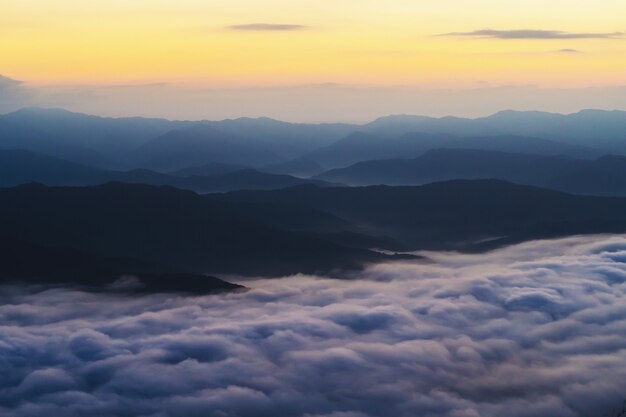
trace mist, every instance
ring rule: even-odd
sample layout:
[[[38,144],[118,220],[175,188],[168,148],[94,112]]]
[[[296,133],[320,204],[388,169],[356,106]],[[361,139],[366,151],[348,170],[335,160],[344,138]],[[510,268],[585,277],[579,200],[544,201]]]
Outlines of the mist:
[[[350,281],[303,275],[271,279],[239,280],[250,289],[246,292],[196,297],[168,294],[135,297],[38,286],[0,287],[0,414],[19,417],[49,415],[78,416],[328,416],[339,417],[392,416],[483,417],[510,416],[604,416],[621,406],[626,390],[626,236],[587,236],[548,241],[534,241],[479,255],[438,252],[425,253],[433,262],[397,262],[372,265]]]
[[[5,78],[4,86],[0,81],[0,113],[7,113],[26,106],[61,107],[72,111],[112,117],[142,116],[186,120],[212,119],[217,120],[242,117],[268,117],[293,122],[347,122],[364,123],[389,114],[418,114],[436,117],[453,115],[463,117],[482,117],[507,109],[524,111],[529,110],[562,113],[572,113],[589,108],[609,110],[626,109],[625,86],[605,86],[582,88],[551,88],[523,85],[490,85],[482,82],[463,88],[425,88],[417,86],[385,86],[337,84],[333,83],[304,85],[252,87],[220,87],[173,82],[139,83],[124,85],[33,85]]]

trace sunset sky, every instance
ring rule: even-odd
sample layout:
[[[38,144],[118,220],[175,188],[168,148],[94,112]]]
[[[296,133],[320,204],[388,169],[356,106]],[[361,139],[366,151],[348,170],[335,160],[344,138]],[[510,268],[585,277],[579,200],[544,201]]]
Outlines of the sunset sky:
[[[481,0],[390,0],[385,2],[362,0],[270,0],[264,1],[242,0],[219,1],[195,0],[110,0],[101,2],[77,0],[21,0],[3,2],[0,6],[0,75],[23,82],[20,86],[58,93],[74,88],[99,88],[124,85],[141,86],[165,83],[177,86],[177,91],[192,88],[274,88],[310,85],[339,85],[360,88],[406,88],[459,90],[519,86],[554,89],[574,89],[626,85],[626,2],[622,0],[529,0],[525,1]]]

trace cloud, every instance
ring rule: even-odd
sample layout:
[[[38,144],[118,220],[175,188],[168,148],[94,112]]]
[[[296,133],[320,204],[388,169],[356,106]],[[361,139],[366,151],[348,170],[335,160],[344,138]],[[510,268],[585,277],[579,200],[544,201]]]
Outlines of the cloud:
[[[564,53],[570,53],[575,54],[582,53],[580,50],[568,48],[563,48],[565,49],[560,49],[555,52]]]
[[[23,83],[20,81],[9,78],[0,74],[0,89],[13,88]]]
[[[248,24],[233,25],[228,27],[229,29],[239,31],[295,31],[304,30],[308,28],[308,26],[301,25],[295,24],[285,24],[263,23],[252,23]]]
[[[590,32],[584,33],[567,32],[554,30],[535,30],[533,29],[507,30],[482,29],[469,32],[453,32],[439,35],[437,36],[450,37],[488,38],[499,39],[535,39],[542,40],[565,39],[618,39],[623,38],[624,33],[620,32],[604,33],[594,33]]]
[[[30,104],[31,100],[33,100],[35,96],[35,91],[24,86],[23,82],[1,75],[0,76],[0,113],[2,113],[16,110],[23,106]]]
[[[139,297],[99,294],[55,288],[0,287],[0,414],[21,417],[40,415],[87,416],[140,416],[163,417],[191,416],[380,417],[392,416],[459,417],[568,417],[612,415],[626,394],[626,236],[593,236],[531,242],[480,255],[431,252],[434,264],[396,263],[373,265],[355,280],[336,280],[312,276],[246,281],[251,290],[245,293],[192,297],[161,294]]]

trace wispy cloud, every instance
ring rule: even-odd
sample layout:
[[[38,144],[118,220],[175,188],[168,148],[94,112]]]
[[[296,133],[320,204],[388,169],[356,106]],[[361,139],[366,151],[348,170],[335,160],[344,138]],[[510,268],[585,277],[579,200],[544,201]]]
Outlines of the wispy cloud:
[[[21,107],[29,104],[35,98],[36,93],[33,89],[26,87],[22,81],[14,79],[1,75],[0,76],[0,113],[4,113],[16,110]]]
[[[297,24],[286,24],[264,23],[252,23],[248,24],[230,25],[228,29],[239,31],[294,31],[303,30],[308,28],[308,26],[301,25]]]
[[[4,76],[0,74],[0,89],[4,88],[13,87],[17,86],[22,84],[22,81],[12,79],[8,77]]]
[[[482,29],[469,32],[452,32],[438,35],[438,36],[449,37],[483,38],[504,39],[537,39],[541,40],[564,39],[618,39],[624,37],[624,33],[620,32],[601,33],[587,32],[569,32],[554,30],[523,29],[515,30],[504,30]]]
[[[580,50],[568,48],[563,48],[565,49],[560,49],[555,52],[563,53],[574,54],[582,53]]]

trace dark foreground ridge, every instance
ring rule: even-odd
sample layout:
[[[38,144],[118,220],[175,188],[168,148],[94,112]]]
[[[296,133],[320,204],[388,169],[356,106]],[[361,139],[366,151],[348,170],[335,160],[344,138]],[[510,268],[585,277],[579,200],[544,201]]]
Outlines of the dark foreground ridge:
[[[84,187],[50,187],[34,184],[0,190],[0,229],[6,241],[4,255],[22,262],[4,263],[2,276],[33,277],[36,273],[55,279],[62,275],[92,282],[110,281],[111,276],[146,274],[235,274],[253,276],[277,276],[301,273],[340,274],[362,268],[369,263],[411,258],[392,252],[428,249],[435,250],[480,251],[527,240],[596,233],[618,233],[626,231],[626,198],[582,196],[493,180],[460,180],[410,187],[327,187],[303,186],[271,191],[244,191],[204,196],[170,187],[117,183]]]
[[[35,183],[8,189],[0,189],[0,228],[7,237],[50,248],[69,248],[100,257],[117,259],[124,258],[151,265],[143,268],[132,267],[144,272],[228,273],[250,275],[275,275],[359,268],[365,263],[385,260],[386,256],[368,250],[340,245],[313,234],[282,230],[241,215],[233,204],[204,198],[194,193],[173,188],[121,183],[112,183],[100,186],[80,187],[46,187]],[[60,262],[64,266],[72,262]]]
[[[233,284],[215,277],[198,274],[191,274],[156,272],[159,268],[154,264],[126,258],[109,258],[92,255],[70,248],[47,247],[0,236],[0,283],[5,284],[23,283],[52,285],[73,286],[88,290],[111,291],[120,293],[139,294],[165,292],[207,294],[245,289],[242,285]]]
[[[494,180],[457,180],[417,186],[384,186],[323,188],[307,186],[265,192],[243,191],[206,197],[237,203],[261,204],[290,206],[325,212],[361,226],[362,232],[374,235],[383,235],[401,243],[406,250],[428,249],[469,251],[484,250],[501,245],[535,239],[594,233],[618,233],[626,231],[626,198],[582,196]]]

